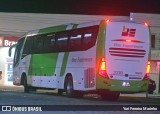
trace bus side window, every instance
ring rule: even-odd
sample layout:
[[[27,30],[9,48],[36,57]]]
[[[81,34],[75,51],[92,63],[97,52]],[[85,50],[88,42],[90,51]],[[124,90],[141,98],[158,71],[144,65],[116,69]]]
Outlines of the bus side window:
[[[92,47],[92,33],[85,33],[83,39],[83,48],[84,50],[88,49]]]
[[[81,36],[80,31],[76,30],[72,31],[71,31],[70,35],[69,44],[69,51],[81,51],[82,45],[81,46],[82,34]]]
[[[50,48],[51,52],[56,52],[56,45],[55,47],[56,43],[55,45],[56,41],[56,40],[53,36],[50,40]]]
[[[57,51],[62,52],[67,52],[68,50],[68,36],[67,32],[59,32],[59,34],[58,32],[56,36],[57,40],[56,43],[57,47]]]
[[[38,36],[33,36],[35,37],[34,40],[34,53],[36,54],[43,53],[43,38],[44,37],[40,36],[36,35]]]
[[[84,30],[84,33],[83,36],[84,34],[83,39],[83,50],[86,50],[94,46],[95,45],[98,33],[98,26],[93,26],[95,27],[86,28],[86,30]]]
[[[20,59],[20,55],[22,47],[24,42],[24,38],[22,38],[18,41],[18,45],[17,43],[16,48],[14,56],[14,66],[18,63]]]
[[[47,34],[43,35],[43,43],[44,45],[42,51],[43,49],[43,53],[54,53],[56,49],[55,46],[55,33],[50,33],[52,34]]]
[[[32,35],[30,38],[29,36],[26,40],[23,51],[22,55],[22,59],[23,58],[28,55],[33,53],[32,46],[33,48],[33,40],[31,39],[33,39]]]

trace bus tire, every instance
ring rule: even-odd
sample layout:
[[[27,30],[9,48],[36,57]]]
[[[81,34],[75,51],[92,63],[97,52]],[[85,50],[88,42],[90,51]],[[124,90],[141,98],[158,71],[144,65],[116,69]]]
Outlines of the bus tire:
[[[74,97],[73,83],[73,80],[71,76],[70,76],[66,79],[65,86],[66,96],[71,98]]]
[[[23,81],[24,91],[25,93],[29,93],[29,88],[27,84],[27,77],[25,75],[23,79],[22,77]]]
[[[111,92],[107,91],[109,92],[105,92],[101,94],[101,98],[104,100],[111,101],[117,101],[119,97],[120,93],[121,92]]]

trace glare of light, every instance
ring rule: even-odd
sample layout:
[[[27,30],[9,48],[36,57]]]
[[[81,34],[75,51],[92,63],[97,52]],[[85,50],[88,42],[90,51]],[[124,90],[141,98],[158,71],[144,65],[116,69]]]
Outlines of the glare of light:
[[[122,86],[126,86],[126,82],[124,82],[123,81]]]
[[[126,87],[130,86],[130,83],[128,82],[124,82],[123,81],[122,86]]]
[[[111,21],[108,19],[105,21],[108,23]]]
[[[148,61],[147,65],[146,74],[150,73],[151,65],[150,66],[150,61]]]
[[[144,25],[147,26],[148,26],[148,23],[145,22]]]
[[[131,42],[131,40],[126,40],[126,42]]]

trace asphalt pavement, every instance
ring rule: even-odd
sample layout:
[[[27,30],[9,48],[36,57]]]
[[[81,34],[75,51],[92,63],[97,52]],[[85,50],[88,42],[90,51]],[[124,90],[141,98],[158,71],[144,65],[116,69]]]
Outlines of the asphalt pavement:
[[[23,86],[16,86],[4,85],[0,85],[0,91],[17,91],[21,92],[25,89],[24,88]],[[153,93],[153,94],[140,93],[136,93],[134,94],[121,94],[121,96],[126,96],[139,97],[146,97],[151,98],[149,97],[154,98],[160,98],[160,93],[158,94]],[[37,90],[40,91],[48,91],[46,90]]]

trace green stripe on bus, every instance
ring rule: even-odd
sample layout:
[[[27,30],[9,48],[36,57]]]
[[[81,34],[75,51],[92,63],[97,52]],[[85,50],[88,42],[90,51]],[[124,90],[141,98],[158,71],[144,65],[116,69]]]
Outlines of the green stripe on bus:
[[[64,75],[66,68],[67,63],[69,54],[69,52],[65,52],[62,64],[60,74],[60,76],[64,76]]]
[[[44,34],[48,33],[61,31],[66,30],[67,25],[59,25],[61,26],[47,27],[49,28],[40,29],[38,33],[39,34]]]
[[[142,92],[148,90],[148,85],[147,87],[148,83],[148,80],[141,81],[131,80],[126,81],[131,85],[135,85],[133,86],[128,86],[126,87],[122,86],[123,82],[127,80],[118,80],[106,79],[100,76],[99,81],[101,85],[101,88],[98,89],[101,89],[113,91],[118,91],[129,92],[127,91],[134,92]]]
[[[65,52],[64,55],[61,68],[60,72],[60,76],[64,76],[66,69],[67,64],[69,55],[69,52]],[[72,28],[73,29],[77,28],[77,24],[74,24]]]
[[[96,87],[97,89],[101,89],[102,87],[103,85],[104,87],[103,83],[101,83],[100,79],[101,75],[100,77],[98,73],[99,68],[98,70],[100,62],[103,56],[104,58],[105,56],[105,46],[106,32],[106,22],[105,21],[101,21],[99,29],[100,29],[98,35],[97,45],[96,52],[96,69],[97,67],[96,72]]]
[[[148,27],[149,31],[150,40],[149,49],[148,59],[150,60],[151,58],[150,59],[151,55],[151,31]]]
[[[96,55],[96,59],[97,63],[96,61],[97,65],[96,66],[99,64],[99,60],[103,57],[105,56],[105,41],[106,37],[105,39],[106,35],[106,26],[105,21],[101,21],[99,29],[98,37],[97,42]]]
[[[55,72],[57,61],[58,57],[58,53],[53,53],[49,54],[36,54],[32,55],[30,62],[29,70],[28,75],[31,76],[53,76]]]
[[[56,66],[58,58],[59,53],[54,53],[50,54],[33,54],[31,57],[29,69],[28,74],[30,76],[53,76],[55,72],[56,68]],[[68,25],[61,25],[59,26],[49,27],[41,29],[39,29],[38,35],[43,34],[54,32],[62,31],[66,30],[67,26]]]

